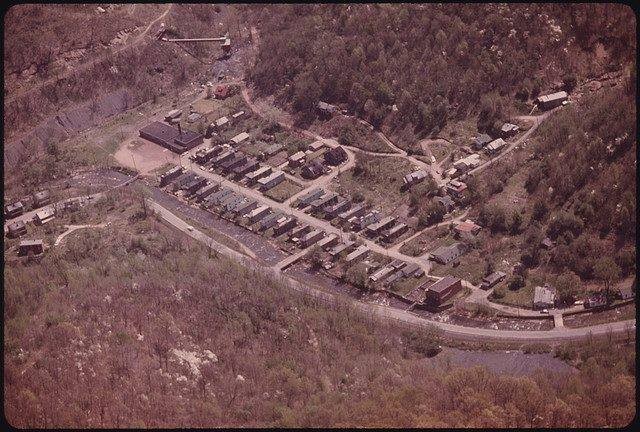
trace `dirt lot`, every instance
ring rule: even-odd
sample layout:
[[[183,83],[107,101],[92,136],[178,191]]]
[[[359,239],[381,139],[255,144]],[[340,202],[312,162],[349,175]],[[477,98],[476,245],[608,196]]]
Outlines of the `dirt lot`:
[[[168,163],[179,164],[179,155],[154,143],[139,138],[137,139],[130,139],[124,142],[114,155],[115,160],[122,165],[136,170],[143,175],[155,170]]]

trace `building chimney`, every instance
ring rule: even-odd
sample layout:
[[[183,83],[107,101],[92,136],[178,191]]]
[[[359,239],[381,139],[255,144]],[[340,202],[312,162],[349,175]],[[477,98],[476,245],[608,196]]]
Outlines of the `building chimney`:
[[[180,122],[177,123],[179,134],[180,137],[182,135],[181,124]]]

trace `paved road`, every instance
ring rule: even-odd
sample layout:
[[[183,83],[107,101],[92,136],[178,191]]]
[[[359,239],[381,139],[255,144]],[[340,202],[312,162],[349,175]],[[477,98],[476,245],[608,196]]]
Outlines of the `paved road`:
[[[469,340],[490,340],[526,342],[555,342],[582,339],[586,337],[629,332],[635,333],[635,320],[629,320],[580,328],[570,328],[562,327],[547,331],[529,331],[497,330],[462,326],[427,320],[403,310],[367,303],[352,300],[353,307],[360,312],[378,318],[393,320],[413,326],[428,329],[439,328],[445,336],[458,339]],[[188,224],[163,207],[149,199],[151,208],[155,210],[160,217],[187,235],[213,248],[219,253],[249,268],[274,277],[281,281],[286,287],[310,296],[331,305],[348,301],[346,297],[322,291],[311,286],[303,284],[274,268],[260,265],[242,254],[219,243],[197,230],[189,231]]]

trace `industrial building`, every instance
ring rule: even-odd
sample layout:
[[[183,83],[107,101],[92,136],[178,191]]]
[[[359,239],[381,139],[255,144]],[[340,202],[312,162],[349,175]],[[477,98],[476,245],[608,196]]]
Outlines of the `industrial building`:
[[[139,130],[140,137],[160,145],[176,153],[181,154],[188,150],[201,144],[204,138],[201,134],[188,130],[184,129],[178,124],[177,128],[170,126],[160,122],[156,121]]]

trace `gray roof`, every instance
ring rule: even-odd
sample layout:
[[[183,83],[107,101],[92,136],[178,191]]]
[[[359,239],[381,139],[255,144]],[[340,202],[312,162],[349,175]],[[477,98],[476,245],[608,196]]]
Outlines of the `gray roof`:
[[[431,252],[431,255],[438,257],[445,261],[449,261],[453,259],[462,253],[465,247],[462,243],[455,243],[449,246],[441,246]]]
[[[446,290],[456,283],[460,282],[460,279],[452,276],[447,276],[427,287],[426,290],[429,291],[440,293]]]
[[[534,287],[534,295],[533,304],[546,304],[553,305],[555,301],[555,291],[551,286],[546,285],[544,286],[538,286]]]

